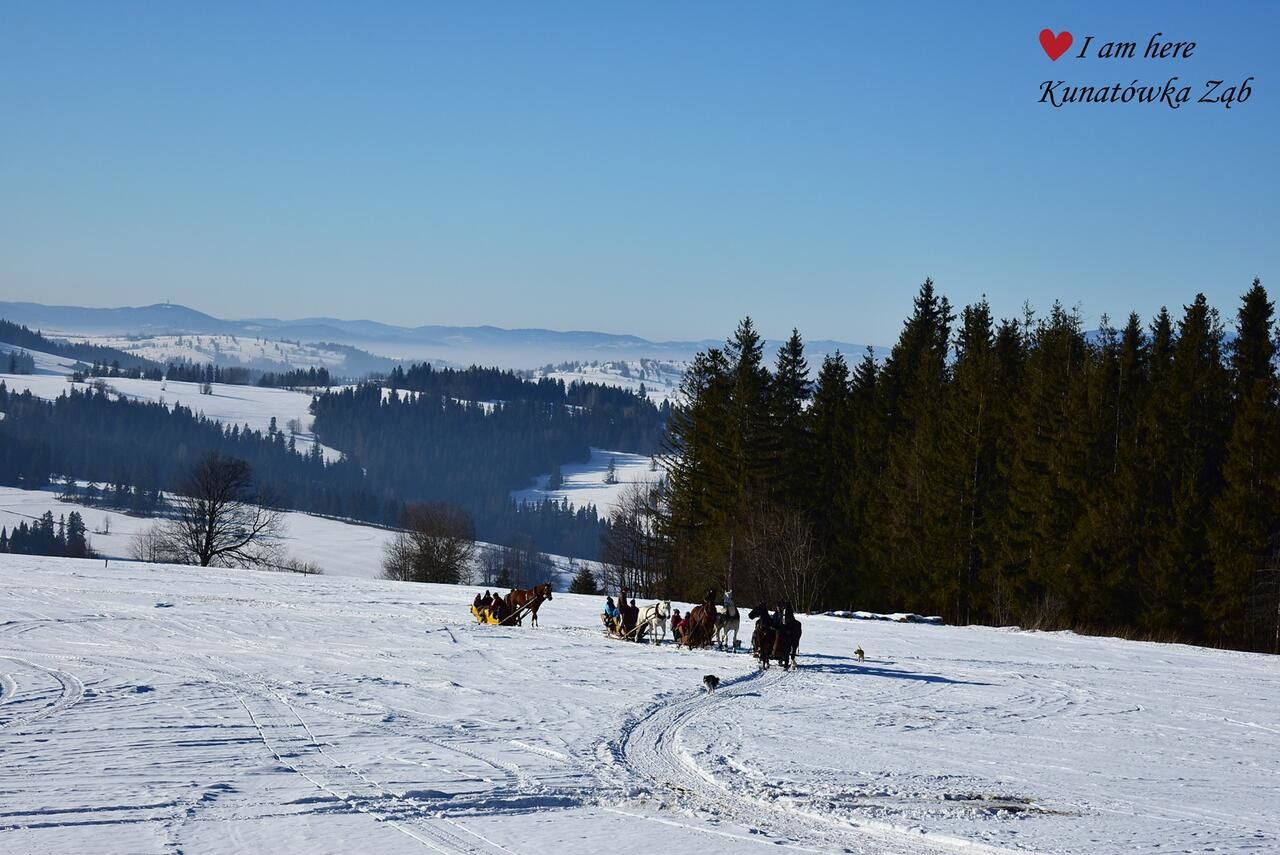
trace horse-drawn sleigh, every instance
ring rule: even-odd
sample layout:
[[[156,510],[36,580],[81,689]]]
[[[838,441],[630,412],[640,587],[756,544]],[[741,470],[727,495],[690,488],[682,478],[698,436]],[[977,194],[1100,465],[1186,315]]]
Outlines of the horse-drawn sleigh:
[[[772,660],[790,670],[797,668],[797,658],[803,625],[796,619],[790,603],[780,603],[774,613],[770,614],[763,602],[751,611],[748,618],[757,621],[752,636],[752,654],[760,660],[761,669],[767,669]],[[677,642],[687,647],[707,647],[714,642],[719,649],[736,650],[738,646],[739,612],[733,601],[733,591],[725,591],[723,608],[717,608],[714,603],[714,592],[709,590],[703,603],[693,608],[678,630],[674,630]]]
[[[757,621],[752,636],[753,653],[759,660],[762,669],[768,669],[770,661],[775,661],[789,670],[797,668],[797,655],[802,632],[802,625],[795,617],[790,603],[781,603],[773,615],[763,603],[750,611],[747,618]]]
[[[681,618],[678,611],[672,611],[670,600],[664,600],[642,607],[637,606],[634,599],[628,599],[628,591],[623,590],[616,605],[611,595],[607,599],[600,618],[609,637],[633,641],[649,640],[657,644],[665,641],[669,621],[675,644],[689,648],[714,646],[724,650],[737,650],[740,616],[731,591],[725,591],[723,606],[714,605],[714,591],[709,591],[703,603],[691,608],[686,617]]]
[[[616,605],[611,596],[607,597],[605,606],[601,614],[601,620],[606,632],[611,637],[631,641],[642,641],[647,638],[653,643],[660,643],[666,639],[667,623],[671,615],[670,600],[664,600],[642,607],[637,606],[634,599],[628,601],[625,588]]]
[[[537,613],[542,603],[553,599],[551,585],[547,582],[530,589],[514,589],[504,596],[491,595],[487,590],[484,596],[477,595],[471,607],[471,612],[480,624],[505,625],[522,625],[525,617],[530,617],[532,626],[537,627]]]

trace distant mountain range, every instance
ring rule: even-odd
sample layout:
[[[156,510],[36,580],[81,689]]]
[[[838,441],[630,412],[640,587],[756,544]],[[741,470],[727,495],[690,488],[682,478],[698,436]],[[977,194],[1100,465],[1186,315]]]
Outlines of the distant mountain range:
[[[57,336],[150,336],[183,334],[231,335],[350,345],[395,360],[436,360],[450,363],[495,365],[507,368],[532,368],[562,361],[649,359],[688,360],[700,351],[724,343],[720,339],[654,342],[635,336],[586,331],[559,331],[543,329],[507,329],[491,326],[466,327],[435,325],[404,327],[372,321],[314,317],[291,320],[268,318],[223,320],[182,305],[166,303],[140,307],[96,308],[45,305],[29,302],[0,302],[0,317]],[[866,347],[859,344],[825,340],[805,343],[812,363],[837,349],[855,359]],[[884,356],[885,348],[875,348],[877,356]],[[770,352],[781,342],[770,341]]]

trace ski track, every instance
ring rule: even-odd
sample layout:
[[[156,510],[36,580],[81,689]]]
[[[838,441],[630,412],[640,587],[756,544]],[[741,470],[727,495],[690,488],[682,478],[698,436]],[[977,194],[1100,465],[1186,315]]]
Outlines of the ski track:
[[[280,763],[323,791],[357,811],[370,815],[426,847],[438,852],[465,855],[492,855],[494,851],[511,852],[502,847],[473,845],[440,826],[441,822],[429,820],[426,815],[432,806],[393,793],[366,774],[334,757],[316,737],[307,722],[284,697],[274,692],[258,695],[236,691],[237,697],[265,746]],[[450,822],[457,830],[466,831],[459,823]]]
[[[476,626],[465,613],[475,590],[229,571],[192,571],[24,558],[19,572],[0,558],[0,592],[9,604],[0,637],[0,852],[109,852],[357,851],[519,855],[543,852],[763,851],[878,853],[1033,852],[1278,851],[1280,819],[1265,807],[1275,795],[1279,686],[1270,658],[1063,636],[807,619],[799,670],[760,669],[750,655],[607,640],[593,621],[599,603],[558,594],[540,629]],[[713,694],[695,687],[710,670],[723,681]],[[856,641],[870,652],[864,664],[847,655]]]

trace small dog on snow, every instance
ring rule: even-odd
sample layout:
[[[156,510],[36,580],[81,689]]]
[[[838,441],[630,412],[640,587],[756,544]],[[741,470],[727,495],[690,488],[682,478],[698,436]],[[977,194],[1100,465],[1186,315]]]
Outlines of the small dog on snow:
[[[854,652],[857,659],[860,663],[865,661],[865,655],[863,649],[859,646]]]
[[[709,674],[704,676],[702,682],[707,693],[712,693],[719,685],[720,681],[717,675]]]

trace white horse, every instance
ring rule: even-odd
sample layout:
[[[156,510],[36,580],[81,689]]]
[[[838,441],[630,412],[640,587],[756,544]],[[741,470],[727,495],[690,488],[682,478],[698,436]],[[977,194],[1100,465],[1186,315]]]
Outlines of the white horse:
[[[651,643],[659,643],[665,640],[667,629],[667,623],[670,616],[670,600],[664,600],[641,609],[637,619],[637,633],[649,635]]]
[[[725,590],[723,607],[717,607],[716,638],[717,647],[724,649],[736,650],[738,643],[738,635],[740,623],[739,612],[733,600],[733,594],[732,590]],[[730,644],[730,634],[733,638]]]

